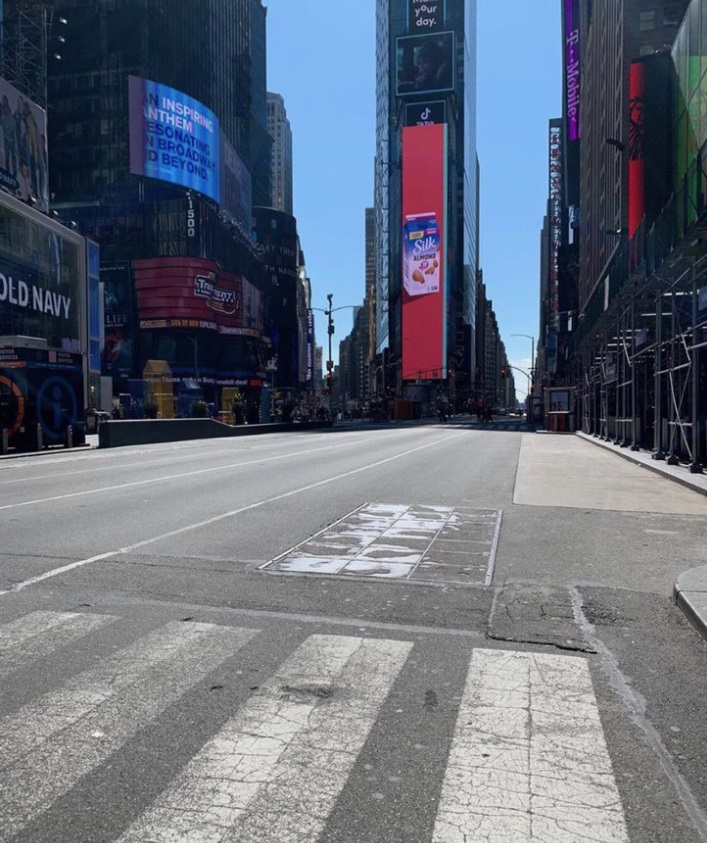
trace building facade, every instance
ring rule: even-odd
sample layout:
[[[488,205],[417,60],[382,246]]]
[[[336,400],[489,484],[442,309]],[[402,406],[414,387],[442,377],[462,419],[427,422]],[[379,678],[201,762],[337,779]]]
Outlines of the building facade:
[[[50,193],[52,211],[101,245],[101,277],[106,289],[106,343],[102,373],[112,378],[114,395],[128,394],[137,405],[153,399],[157,389],[161,414],[186,411],[194,398],[228,409],[232,390],[240,390],[254,408],[259,405],[270,341],[267,334],[269,291],[261,257],[252,237],[253,202],[270,203],[270,142],[266,126],[265,43],[265,8],[260,0],[207,0],[194,6],[171,0],[55,0],[53,13],[64,21],[62,59],[48,58]],[[5,14],[13,15],[12,0],[5,4]]]
[[[701,56],[707,13],[705,1],[658,3],[629,0],[579,6],[581,130],[578,191],[580,216],[578,306],[569,346],[569,381],[576,391],[576,424],[586,431],[625,447],[652,449],[654,458],[687,465],[695,473],[707,466],[707,359],[703,345],[707,322],[707,252],[704,247],[707,222],[705,166],[707,138],[698,104],[707,91]],[[567,119],[563,131],[571,131]]]
[[[474,372],[478,210],[476,143],[476,1],[429,5],[412,0],[386,0],[377,4],[377,60],[375,198],[376,248],[376,346],[387,377],[397,395],[417,401],[438,393],[470,395],[473,390]]]
[[[273,140],[271,155],[272,207],[289,214],[293,215],[293,156],[292,133],[290,122],[287,116],[283,97],[279,94],[268,92],[267,97],[267,129]]]

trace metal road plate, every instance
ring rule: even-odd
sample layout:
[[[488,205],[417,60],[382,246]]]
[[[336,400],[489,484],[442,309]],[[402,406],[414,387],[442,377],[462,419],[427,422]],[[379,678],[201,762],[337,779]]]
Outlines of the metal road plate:
[[[431,584],[472,584],[489,585],[492,579],[502,515],[501,510],[395,504],[367,503],[259,568],[271,573],[308,574],[397,580]]]

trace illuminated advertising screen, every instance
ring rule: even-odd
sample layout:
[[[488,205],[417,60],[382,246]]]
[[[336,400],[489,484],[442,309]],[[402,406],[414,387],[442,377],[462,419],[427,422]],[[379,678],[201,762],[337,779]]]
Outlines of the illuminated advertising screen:
[[[259,292],[250,284],[234,274],[223,270],[212,260],[179,257],[137,260],[133,262],[137,310],[140,328],[193,328],[217,331],[222,335],[245,336],[260,336],[262,325],[262,304]],[[244,297],[244,285],[247,291]]]
[[[645,112],[645,66],[643,62],[633,61],[630,66],[629,89],[629,150],[628,173],[628,233],[629,243],[633,238],[644,216],[645,208],[645,158],[644,154],[645,132],[644,116]]]
[[[101,266],[101,280],[104,290],[104,345],[102,373],[113,377],[126,379],[131,377],[133,362],[133,327],[131,298],[132,280],[129,264],[119,264],[112,266]]]
[[[398,37],[396,43],[397,83],[397,95],[402,96],[429,93],[445,92],[454,90],[454,32],[445,32]]]
[[[45,226],[6,207],[0,205],[0,336],[16,335],[46,340],[48,347],[76,353],[80,352],[81,283],[84,277],[83,262],[78,236],[63,237],[50,226]]]
[[[444,29],[446,22],[446,0],[408,0],[408,30],[411,32],[432,32]]]
[[[0,78],[0,124],[4,141],[0,145],[0,186],[23,201],[31,201],[30,196],[37,200],[35,206],[44,212],[48,212],[49,193],[48,188],[48,168],[46,112],[6,81]]]
[[[562,146],[562,121],[551,120],[549,132],[549,267],[548,290],[549,327],[554,331],[559,330],[560,292],[560,253],[562,248],[563,226],[563,169]],[[549,371],[554,372],[553,364],[549,363]]]
[[[212,112],[198,101],[177,90],[153,81],[129,76],[130,173],[158,179],[197,191],[220,203],[220,132],[218,120]]]
[[[446,102],[442,100],[420,103],[415,103],[407,104],[405,108],[405,126],[421,126],[438,124],[447,122],[446,111]]]
[[[577,0],[565,0],[564,5],[565,61],[565,88],[566,104],[567,138],[570,143],[580,139],[580,38],[579,23],[580,19]]]
[[[310,308],[307,312],[307,324],[306,347],[306,382],[308,386],[312,383],[314,375],[314,313]]]
[[[68,427],[83,419],[83,355],[54,350],[21,348],[0,348],[0,427],[8,431],[11,444],[21,447],[29,446],[30,432],[40,425],[45,444],[56,444],[63,441]]]
[[[402,377],[406,380],[438,380],[446,378],[446,276],[447,140],[447,125],[416,126],[402,129]]]

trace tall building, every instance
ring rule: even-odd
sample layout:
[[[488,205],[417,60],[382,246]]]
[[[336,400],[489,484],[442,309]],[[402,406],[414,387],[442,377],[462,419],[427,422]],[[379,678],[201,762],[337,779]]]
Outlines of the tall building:
[[[365,294],[364,305],[367,311],[368,337],[366,351],[366,360],[369,364],[374,358],[376,352],[375,331],[376,299],[376,269],[375,226],[375,208],[365,208]]]
[[[472,394],[475,370],[474,334],[476,295],[478,198],[476,148],[476,1],[424,4],[411,0],[382,0],[377,5],[377,60],[375,199],[376,243],[376,344],[386,369],[391,368],[396,394],[411,401],[427,401],[441,390],[452,397]]]
[[[112,377],[115,394],[135,392],[137,401],[143,400],[147,372],[189,394],[180,402],[183,410],[195,396],[229,409],[229,391],[241,390],[247,403],[257,409],[265,378],[264,361],[269,349],[267,304],[270,285],[252,235],[252,204],[270,201],[270,142],[266,127],[265,10],[261,0],[204,0],[197,5],[168,0],[54,0],[53,17],[63,19],[61,58],[48,57],[49,187],[52,210],[101,245],[101,279],[105,286],[106,344],[102,374]],[[5,15],[11,15],[19,0],[5,0]]]
[[[580,17],[580,34],[582,39],[581,140],[582,147],[580,172],[579,203],[581,211],[580,239],[579,304],[585,308],[593,295],[604,295],[597,289],[603,284],[613,258],[618,255],[623,241],[614,232],[626,231],[628,224],[628,158],[624,153],[629,143],[629,73],[632,60],[671,47],[689,0],[606,0],[600,3],[575,3]]]
[[[702,472],[707,463],[704,432],[707,425],[707,354],[700,339],[707,327],[705,288],[707,284],[707,211],[706,192],[707,130],[699,106],[707,91],[701,56],[707,13],[706,0],[658,2],[651,0],[612,0],[593,4],[567,0],[563,6],[580,22],[570,41],[567,25],[565,125],[568,151],[579,140],[578,163],[574,177],[572,156],[567,157],[568,197],[573,193],[579,204],[579,262],[577,322],[571,337],[567,384],[576,387],[576,424],[586,431],[624,447],[652,449],[654,458],[688,464],[691,472]],[[569,78],[570,52],[579,57],[579,77]]]
[[[267,97],[267,129],[273,140],[271,154],[272,207],[289,214],[293,215],[293,161],[292,132],[290,123],[287,117],[284,99],[280,94],[268,92]]]

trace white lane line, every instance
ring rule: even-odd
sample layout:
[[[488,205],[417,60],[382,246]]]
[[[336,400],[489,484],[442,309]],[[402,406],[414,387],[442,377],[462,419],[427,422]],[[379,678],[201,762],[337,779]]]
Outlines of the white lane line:
[[[149,635],[68,682],[62,689],[45,695],[0,721],[0,766],[4,786],[0,792],[0,841],[8,840],[75,786],[78,781],[105,761],[127,741],[221,663],[230,657],[256,634],[256,630],[175,622]]]
[[[197,474],[210,471],[231,470],[235,468],[307,455],[327,450],[350,447],[351,443],[347,441],[294,452],[289,452],[278,456],[255,458],[248,461],[229,464],[195,472]],[[52,472],[49,478],[54,479],[109,471],[114,472],[120,469],[145,466],[144,458],[136,462],[121,463],[111,462],[96,468],[89,468],[76,471],[58,473]],[[232,451],[227,452],[223,451],[211,452],[203,454],[187,454],[179,453],[180,460],[197,460],[202,461],[205,457],[214,458],[228,453],[232,455]],[[41,478],[33,477],[14,477],[9,480],[0,480],[0,486],[15,486],[20,483],[27,482],[35,482]],[[174,451],[150,451],[149,453],[165,457],[173,462],[175,456]],[[96,459],[108,460],[112,458],[116,459],[113,454],[101,453]],[[367,438],[367,443],[384,439],[384,436]],[[150,464],[151,468],[158,469],[162,463],[154,462]],[[1,507],[0,510],[14,506],[28,505],[24,503]],[[57,463],[49,459],[41,464],[45,466],[50,462]],[[37,467],[37,463],[33,462],[31,467]],[[175,475],[174,477],[187,476],[191,475]],[[52,500],[55,498],[48,498],[42,500]],[[108,491],[112,490],[117,487],[111,487]],[[87,494],[85,492],[75,494]]]
[[[220,843],[252,843],[257,840],[284,843],[317,840],[362,748],[380,709],[414,644],[410,642],[315,635],[306,640],[284,664],[201,751],[147,811],[120,837],[117,843]]]
[[[500,536],[501,527],[503,515],[503,510],[498,510],[496,524],[486,572],[484,584],[488,586],[492,584],[495,566],[497,552]]]
[[[189,525],[165,533],[133,544],[120,549],[103,553],[86,559],[73,562],[15,584],[9,589],[0,592],[0,596],[16,592],[56,576],[93,563],[131,552],[169,538],[199,529],[252,510],[344,479],[368,471],[426,449],[459,437],[464,434],[454,434],[361,467],[298,488]]]
[[[455,843],[466,840],[487,840],[554,843],[591,840],[600,843],[629,843],[622,807],[602,729],[588,666],[584,659],[569,656],[475,649],[461,704],[441,796],[432,843]]]
[[[0,628],[0,678],[5,678],[13,671],[40,657],[48,656],[60,648],[84,636],[93,631],[116,621],[114,616],[83,613],[36,611],[17,620],[3,624]]]
[[[302,450],[277,456],[256,458],[248,461],[216,466],[208,468],[162,476],[143,480],[90,489],[0,506],[0,511],[19,508],[107,492],[111,492],[203,475],[232,470],[239,468],[313,454],[317,454],[324,450],[350,447],[350,443],[317,447],[316,449]],[[111,470],[115,470],[119,466],[111,465]],[[35,476],[32,480],[37,481]]]

